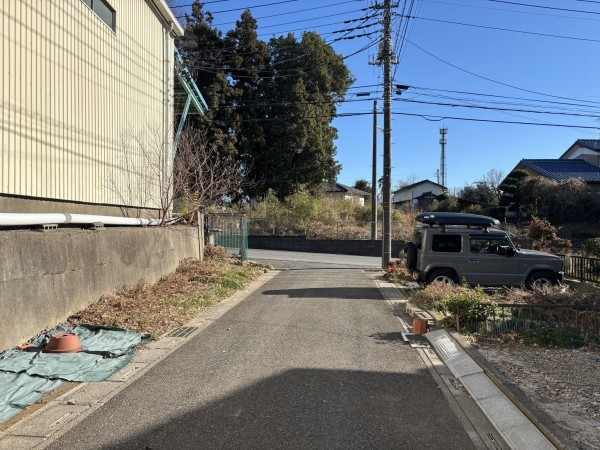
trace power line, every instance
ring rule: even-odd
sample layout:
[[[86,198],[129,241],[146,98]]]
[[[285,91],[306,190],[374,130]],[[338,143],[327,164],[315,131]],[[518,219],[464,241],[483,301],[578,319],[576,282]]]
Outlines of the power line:
[[[414,117],[418,117],[428,121],[432,121],[439,122],[445,120],[451,120],[486,123],[535,126],[543,126],[559,128],[579,129],[588,130],[598,130],[598,127],[568,124],[554,123],[546,123],[485,119],[451,116],[442,116],[413,113],[399,112],[391,112],[394,115]],[[331,119],[371,115],[373,114],[372,111],[364,111],[362,112],[349,112],[323,115],[297,116],[270,118],[243,119],[244,122],[253,121],[285,121],[294,120],[331,118]]]
[[[399,115],[416,117],[420,117],[426,120],[438,122],[445,120],[454,120],[489,123],[508,124],[513,124],[535,126],[545,126],[561,128],[586,129],[598,130],[599,127],[575,125],[567,124],[545,123],[532,122],[512,121],[485,119],[469,118],[465,117],[443,116],[427,115],[412,113],[394,112],[393,115]],[[365,112],[364,114],[369,114],[371,113]]]
[[[397,98],[395,100],[403,102],[423,104],[441,106],[456,107],[476,109],[489,110],[502,112],[505,111],[541,114],[556,115],[566,116],[583,117],[599,119],[600,117],[600,113],[594,115],[575,113],[571,113],[551,111],[545,111],[524,109],[504,108],[492,107],[480,105],[470,105],[453,103],[431,102],[411,99]]]
[[[348,0],[344,1],[331,4],[327,4],[316,7],[308,8],[297,10],[287,11],[283,13],[279,13],[260,17],[255,17],[256,20],[260,20],[284,15],[287,16],[293,14],[315,10],[320,10],[322,9],[340,5],[350,3],[355,3],[356,0]],[[212,26],[218,26],[234,24],[237,22],[235,20],[230,22],[224,22],[215,24]],[[369,8],[362,8],[358,10],[364,11]],[[344,14],[343,12],[339,14]],[[312,19],[307,20],[313,20]]]
[[[545,9],[562,11],[569,12],[583,13],[587,14],[600,15],[600,12],[585,10],[580,10],[565,8],[531,4],[516,2],[504,0],[486,0],[491,2],[507,4],[519,6],[523,6],[527,7]]]
[[[573,16],[554,14],[545,13],[537,11],[521,10],[498,8],[496,7],[475,5],[469,4],[470,5],[447,1],[435,0],[422,0],[429,3],[433,3],[468,8],[484,9],[484,10],[508,12],[509,13],[531,15],[550,17],[567,19],[572,20],[578,20],[593,21],[598,22],[600,19],[591,17]]]
[[[481,96],[496,98],[501,99],[519,100],[542,103],[582,107],[593,107],[593,106],[582,103],[561,102],[552,100],[546,100],[517,97],[507,96],[494,94],[482,93],[473,92],[431,88],[415,86],[411,86],[411,91],[414,89],[419,90],[445,92],[468,95]]]
[[[455,25],[499,31],[531,35],[571,40],[600,43],[600,40],[596,39],[579,37],[560,35],[523,30],[519,30],[497,27],[482,25],[451,21],[447,20],[422,17],[413,17],[411,18],[422,20]]]
[[[478,78],[514,89],[546,97],[579,102],[584,101],[591,103],[600,105],[600,102],[593,101],[589,100],[588,101],[574,98],[559,96],[540,92],[523,88],[506,83],[483,76],[476,73],[460,67],[445,60],[424,49],[408,39],[406,41],[423,52],[443,63],[463,72],[467,73]]]
[[[228,12],[243,11],[249,9],[258,8],[277,5],[286,3],[297,2],[301,0],[280,0],[280,1],[263,4],[255,5],[249,5],[245,7],[241,8],[236,8],[224,10],[214,11],[210,11],[211,14],[215,14]],[[181,6],[185,7],[193,6],[195,4],[190,4]],[[184,18],[187,16],[185,15],[181,16],[176,16],[176,18]]]

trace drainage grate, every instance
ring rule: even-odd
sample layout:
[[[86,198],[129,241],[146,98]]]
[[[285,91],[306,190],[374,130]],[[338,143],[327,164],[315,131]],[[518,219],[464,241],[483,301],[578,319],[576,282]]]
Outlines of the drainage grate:
[[[170,337],[187,337],[191,335],[191,334],[199,328],[196,327],[183,327],[176,329],[171,333],[167,336]]]
[[[494,434],[488,433],[486,433],[486,435],[490,441],[491,441],[493,446],[498,450],[502,450],[502,448],[498,442],[493,435]]]

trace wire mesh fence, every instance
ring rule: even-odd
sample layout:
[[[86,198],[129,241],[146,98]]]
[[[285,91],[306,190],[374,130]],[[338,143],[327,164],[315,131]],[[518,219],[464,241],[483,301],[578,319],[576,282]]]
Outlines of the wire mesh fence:
[[[248,221],[245,215],[241,214],[221,213],[212,213],[205,216],[205,232],[208,237],[208,243],[212,245],[223,247],[233,254],[239,255],[243,261],[247,261],[248,249]]]
[[[585,341],[593,341],[597,342],[600,338],[600,306],[592,304],[578,305],[548,304],[527,305],[517,304],[498,304],[491,315],[482,320],[463,320],[461,328],[481,334],[496,336],[514,333],[521,333],[525,331],[539,329],[545,327],[571,327],[580,331]]]

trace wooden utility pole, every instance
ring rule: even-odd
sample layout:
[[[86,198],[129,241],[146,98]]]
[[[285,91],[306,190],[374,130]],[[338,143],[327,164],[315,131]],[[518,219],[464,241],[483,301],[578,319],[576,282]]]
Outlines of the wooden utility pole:
[[[384,104],[383,108],[384,120],[383,176],[383,238],[382,261],[382,268],[386,268],[391,259],[391,180],[391,110],[392,88],[392,78],[391,67],[392,63],[391,26],[391,0],[384,0],[383,35],[383,43],[380,58],[383,62],[384,82]]]

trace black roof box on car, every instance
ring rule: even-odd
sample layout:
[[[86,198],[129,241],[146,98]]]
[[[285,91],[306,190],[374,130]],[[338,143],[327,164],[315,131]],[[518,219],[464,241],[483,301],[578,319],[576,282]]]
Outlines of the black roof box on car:
[[[452,225],[487,227],[494,225],[498,225],[500,223],[498,220],[488,216],[464,213],[444,212],[426,212],[416,216],[416,220],[419,222],[430,225],[437,225],[441,226]]]

